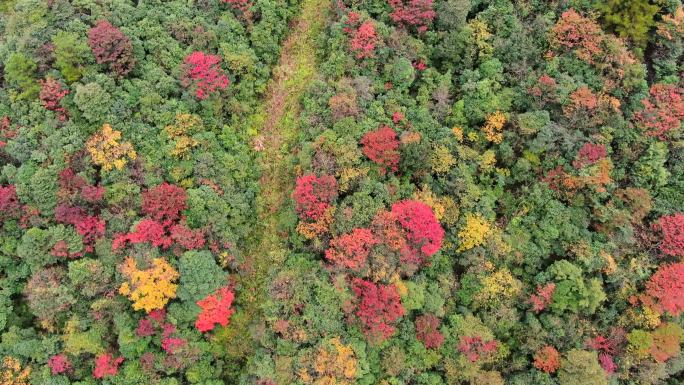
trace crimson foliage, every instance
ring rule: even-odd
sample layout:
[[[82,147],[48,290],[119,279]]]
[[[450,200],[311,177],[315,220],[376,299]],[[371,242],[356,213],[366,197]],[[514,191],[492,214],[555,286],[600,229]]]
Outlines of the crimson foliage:
[[[657,301],[656,306],[660,309],[666,311],[675,316],[677,316],[684,311],[684,263],[680,263],[682,262],[661,266],[651,278],[646,285],[646,291],[649,296]]]
[[[133,47],[128,37],[121,31],[105,20],[100,20],[94,27],[89,30],[88,37],[88,43],[92,50],[98,64],[108,64],[113,71],[119,76],[124,76],[130,72],[134,67],[135,63],[135,59],[133,55]]]
[[[397,137],[397,133],[391,128],[387,126],[382,126],[376,130],[366,133],[361,140],[363,154],[380,166],[383,173],[388,169],[394,172],[398,170],[400,157],[399,150],[399,141]]]
[[[352,289],[357,298],[357,309],[355,313],[361,322],[365,334],[373,341],[381,341],[391,336],[395,330],[394,323],[405,314],[396,286],[392,284],[388,285],[378,284],[365,280],[354,278],[352,282]]]
[[[296,210],[301,219],[306,219],[315,220],[321,217],[334,201],[337,197],[337,180],[332,176],[326,175],[319,177],[313,174],[309,174],[297,178],[293,196],[296,206]]]
[[[229,80],[220,66],[221,57],[214,55],[206,54],[200,51],[196,51],[187,56],[184,61],[182,68],[182,84],[186,87],[193,87],[197,98],[203,100],[207,98],[218,90],[224,90],[229,84]]]

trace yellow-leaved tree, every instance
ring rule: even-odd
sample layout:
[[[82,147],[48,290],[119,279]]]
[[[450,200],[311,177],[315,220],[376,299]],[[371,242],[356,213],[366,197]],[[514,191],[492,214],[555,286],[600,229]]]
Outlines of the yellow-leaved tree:
[[[299,373],[300,378],[305,384],[320,385],[349,385],[354,384],[357,372],[357,360],[351,346],[342,343],[339,337],[335,337],[320,346],[316,352],[313,361],[313,367],[311,371],[302,368]]]
[[[105,123],[100,131],[89,138],[86,144],[86,148],[90,155],[93,162],[97,165],[101,166],[104,171],[110,171],[114,169],[120,170],[124,168],[128,160],[135,160],[137,156],[131,143],[126,141],[120,142],[122,136],[120,131],[112,129],[110,125]]]
[[[466,216],[465,226],[459,231],[458,236],[461,243],[458,251],[463,251],[471,249],[484,243],[491,229],[489,222],[479,214],[474,214],[468,213]]]
[[[506,122],[506,118],[504,114],[498,111],[494,113],[487,116],[485,124],[482,128],[482,132],[484,133],[486,139],[490,142],[498,144],[503,141],[503,128]]]
[[[177,286],[176,282],[180,274],[163,258],[157,258],[153,259],[150,267],[143,270],[139,270],[135,260],[128,256],[121,267],[121,272],[128,278],[128,282],[124,282],[119,289],[120,294],[127,296],[133,303],[133,309],[138,310],[143,309],[148,313],[156,309],[163,309],[170,299],[175,298]]]
[[[174,124],[166,126],[165,130],[169,139],[174,142],[174,148],[171,152],[172,156],[180,158],[186,158],[190,150],[200,144],[190,135],[202,130],[202,126],[203,122],[199,116],[185,113],[181,113],[176,115]]]
[[[29,367],[21,368],[20,362],[16,359],[7,355],[2,361],[2,365],[0,368],[0,385],[28,385],[29,377],[31,371]]]

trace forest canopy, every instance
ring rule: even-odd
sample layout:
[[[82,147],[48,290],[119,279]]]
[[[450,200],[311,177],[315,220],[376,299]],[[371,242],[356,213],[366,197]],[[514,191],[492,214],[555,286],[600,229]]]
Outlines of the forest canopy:
[[[138,1],[0,0],[0,385],[531,385],[676,385],[684,379],[684,97],[684,5],[678,0],[256,0]]]

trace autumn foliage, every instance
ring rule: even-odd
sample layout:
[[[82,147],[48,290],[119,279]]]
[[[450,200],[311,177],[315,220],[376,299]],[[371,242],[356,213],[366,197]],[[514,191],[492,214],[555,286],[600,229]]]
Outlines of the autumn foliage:
[[[358,269],[366,265],[368,257],[374,245],[378,242],[370,230],[363,228],[358,228],[349,233],[334,239],[330,242],[330,247],[325,254],[326,259],[334,265],[338,267],[354,270]]]
[[[373,22],[369,20],[362,23],[359,21],[360,15],[355,12],[349,12],[347,19],[347,26],[343,30],[349,35],[350,39],[349,43],[351,51],[355,54],[357,59],[369,58],[374,56],[374,51],[378,41],[378,37],[376,33],[375,26]]]
[[[6,186],[0,186],[0,222],[10,219],[15,218],[20,214],[20,210],[21,206],[18,198],[16,193],[16,189],[14,185],[10,185]]]
[[[95,366],[92,373],[94,378],[101,379],[110,376],[115,376],[118,371],[119,365],[123,362],[124,358],[120,357],[115,358],[109,353],[104,353],[97,356],[95,360]]]
[[[249,15],[250,9],[253,5],[251,0],[221,0],[223,3],[228,4],[231,9],[239,11],[243,13],[243,15]]]
[[[395,22],[405,26],[412,26],[416,28],[418,32],[425,32],[436,16],[436,13],[433,8],[433,0],[389,0],[389,4],[392,8],[391,19]]]
[[[547,345],[540,349],[534,356],[534,367],[538,369],[547,373],[553,373],[557,371],[560,366],[560,354],[553,346]]]
[[[293,197],[299,217],[303,219],[316,220],[320,218],[335,200],[337,197],[337,180],[332,176],[326,175],[319,177],[313,174],[308,174],[297,178]]]
[[[423,259],[431,256],[437,252],[441,247],[444,236],[444,231],[435,216],[431,208],[424,203],[412,200],[404,200],[392,204],[391,212],[406,232],[406,237],[409,243],[411,250],[411,254],[417,255],[421,255]]]
[[[54,375],[60,374],[68,371],[72,368],[71,364],[68,359],[68,357],[64,354],[58,354],[51,357],[48,361],[48,365],[51,370],[51,374]]]
[[[315,351],[315,357],[312,358],[313,363],[311,369],[306,371],[302,369],[299,373],[299,377],[304,384],[321,385],[325,384],[346,385],[350,385],[354,384],[358,368],[358,362],[353,349],[350,345],[343,344],[339,337],[335,337],[325,342]]]
[[[684,117],[684,89],[676,84],[658,84],[652,85],[649,91],[649,97],[642,99],[643,109],[635,113],[634,117],[636,122],[645,129],[647,135],[664,139],[670,131],[680,128]]]
[[[91,157],[92,161],[95,165],[100,166],[105,171],[110,171],[114,169],[122,170],[129,160],[135,160],[137,155],[131,143],[126,141],[121,141],[122,135],[120,131],[114,129],[108,124],[104,124],[100,132],[96,133],[90,137],[86,143],[86,148]]]
[[[187,194],[183,188],[167,183],[164,183],[149,189],[142,194],[142,210],[149,218],[167,227],[181,218],[181,212],[187,208]]]
[[[573,166],[578,169],[583,167],[586,165],[591,165],[604,158],[607,156],[607,152],[605,146],[601,144],[586,143],[582,146],[578,152],[576,159],[573,163]]]
[[[355,313],[361,322],[364,332],[371,340],[380,341],[390,337],[395,331],[394,323],[405,314],[404,308],[402,307],[398,291],[395,285],[392,284],[388,285],[378,284],[356,278],[352,282],[352,289],[357,299],[357,309]]]
[[[399,141],[396,132],[391,128],[387,126],[382,126],[376,130],[366,133],[363,137],[360,142],[363,154],[371,160],[381,166],[381,171],[384,172],[388,169],[393,172],[397,172],[400,158],[399,147]]]
[[[105,20],[100,20],[88,33],[88,43],[92,50],[98,64],[108,64],[113,71],[119,76],[126,76],[134,67],[135,63],[135,59],[133,55],[133,48],[129,38],[121,31]]]
[[[48,110],[53,111],[56,113],[59,120],[63,121],[68,118],[68,112],[61,104],[61,100],[69,93],[69,89],[63,89],[61,84],[55,79],[51,77],[47,77],[45,80],[41,80],[41,90],[39,96],[42,105]]]
[[[177,286],[176,282],[179,276],[178,272],[165,260],[161,258],[156,258],[152,260],[149,268],[142,270],[138,269],[137,264],[133,258],[127,257],[121,268],[121,272],[128,280],[120,286],[119,293],[128,297],[133,301],[133,308],[136,310],[144,310],[148,313],[156,309],[163,309],[170,299],[175,298]]]
[[[530,296],[530,302],[532,305],[532,310],[538,313],[546,309],[552,302],[552,297],[556,287],[555,283],[549,283],[543,286],[539,285],[537,287],[536,293]]]
[[[497,351],[498,343],[496,340],[491,340],[486,342],[479,336],[461,336],[459,342],[458,347],[458,351],[464,354],[467,359],[472,362],[476,362],[483,358],[490,356]]]
[[[29,381],[31,373],[31,368],[27,366],[22,368],[21,363],[16,358],[9,356],[5,356],[0,365],[0,385],[30,385]]]
[[[427,349],[436,349],[440,347],[444,341],[444,335],[439,331],[440,321],[434,314],[425,314],[417,317],[415,321],[416,331],[416,338],[424,344]]]
[[[561,17],[552,30],[553,36],[552,43],[564,48],[574,50],[575,54],[581,59],[591,64],[602,51],[601,46],[603,39],[603,34],[599,25],[592,20],[581,15],[573,9],[569,9],[561,14]]]
[[[221,59],[218,55],[205,54],[204,52],[196,51],[187,56],[184,60],[182,67],[182,76],[181,81],[184,87],[193,87],[196,98],[203,100],[220,90],[226,89],[229,84],[229,80],[220,66]]]
[[[668,255],[684,258],[684,213],[677,213],[672,215],[664,216],[659,219],[658,224],[662,232],[663,239],[660,245],[661,252]]]
[[[236,311],[231,308],[234,298],[234,292],[228,287],[223,287],[196,303],[202,309],[195,323],[195,327],[201,332],[205,332],[213,330],[217,324],[226,327],[229,323],[231,315]]]
[[[646,292],[649,297],[656,301],[656,306],[659,310],[668,312],[676,317],[684,311],[684,263],[672,263],[674,264],[662,265],[650,279],[646,285]]]

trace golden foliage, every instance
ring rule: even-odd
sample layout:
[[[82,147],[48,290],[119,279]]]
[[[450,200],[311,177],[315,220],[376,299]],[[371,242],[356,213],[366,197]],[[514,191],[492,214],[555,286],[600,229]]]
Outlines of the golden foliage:
[[[325,233],[329,232],[331,226],[334,220],[335,206],[331,206],[325,211],[323,215],[314,222],[308,222],[300,221],[296,227],[296,231],[304,237],[309,240],[316,238]]]
[[[86,148],[90,155],[93,162],[97,165],[101,166],[104,171],[110,171],[115,168],[120,171],[127,163],[127,158],[131,160],[135,160],[137,155],[130,142],[119,142],[121,139],[121,132],[117,130],[113,130],[109,124],[104,124],[100,132],[90,137],[86,144]]]
[[[202,127],[202,119],[196,115],[190,114],[177,114],[175,118],[175,124],[166,126],[165,130],[170,140],[175,141],[175,148],[172,150],[171,155],[179,158],[186,158],[189,151],[198,145],[198,142],[191,137],[192,134],[199,131]]]
[[[602,250],[598,252],[600,257],[605,261],[605,266],[602,271],[608,275],[610,275],[617,271],[617,264],[613,256],[606,252]]]
[[[451,153],[447,147],[442,145],[438,145],[434,150],[430,159],[430,163],[432,171],[439,174],[444,174],[450,171],[456,163],[456,159]]]
[[[426,204],[432,209],[436,219],[444,224],[451,225],[455,223],[458,218],[458,208],[453,199],[449,196],[445,196],[439,197],[435,195],[427,185],[424,185],[421,190],[414,191],[413,198]]]
[[[677,36],[684,35],[684,7],[679,6],[671,15],[666,15],[662,17],[662,22],[658,24],[657,33],[662,36],[668,40],[673,40]]]
[[[519,295],[522,290],[522,283],[512,275],[508,269],[504,268],[486,276],[481,279],[482,288],[474,297],[475,301],[479,304],[490,307],[495,306],[504,302],[509,302]]]
[[[178,279],[179,273],[169,264],[164,259],[158,258],[153,259],[151,267],[145,270],[138,270],[135,260],[128,256],[121,267],[121,272],[128,278],[129,282],[124,282],[119,289],[120,294],[127,296],[133,301],[133,309],[138,310],[143,309],[147,312],[157,309],[162,309],[170,299],[175,298],[177,286],[174,282]]]
[[[496,156],[494,151],[490,150],[486,150],[480,157],[480,167],[482,171],[491,171],[494,167],[496,163]]]
[[[503,141],[503,128],[506,122],[506,118],[504,114],[498,111],[494,113],[487,116],[485,124],[482,128],[482,131],[488,141],[498,144]]]
[[[466,216],[465,226],[460,230],[458,234],[461,244],[458,250],[463,251],[471,249],[484,243],[488,234],[490,233],[491,229],[489,222],[484,219],[480,214],[474,214],[468,213]]]
[[[420,142],[421,138],[421,134],[418,132],[413,131],[410,131],[403,133],[400,138],[400,142],[404,145]]]
[[[472,32],[472,36],[480,58],[484,58],[492,55],[494,50],[493,46],[490,41],[492,34],[488,30],[488,26],[484,21],[477,19],[472,20],[467,23]]]
[[[357,372],[357,361],[353,349],[348,345],[342,343],[339,337],[334,337],[316,351],[311,374],[306,369],[302,368],[298,374],[303,383],[315,385],[353,385]]]
[[[349,190],[353,182],[366,176],[371,168],[367,167],[359,167],[361,168],[353,167],[346,167],[341,170],[339,179],[338,180],[338,187],[340,192],[345,192]]]
[[[29,367],[21,368],[20,362],[16,359],[10,356],[3,357],[2,365],[0,369],[0,385],[28,385],[29,376],[31,371]]]
[[[460,143],[462,142],[464,138],[463,134],[463,130],[460,126],[456,126],[452,128],[452,132],[454,135],[457,141]]]

